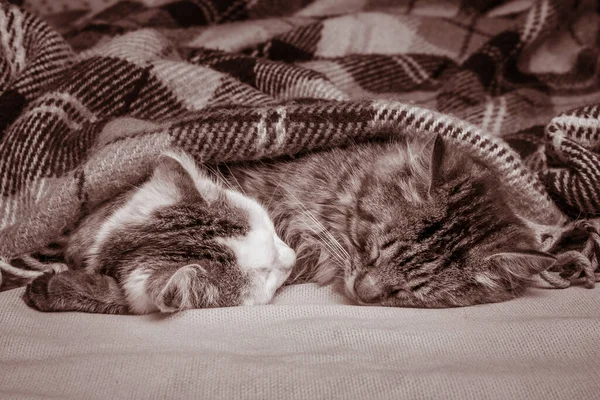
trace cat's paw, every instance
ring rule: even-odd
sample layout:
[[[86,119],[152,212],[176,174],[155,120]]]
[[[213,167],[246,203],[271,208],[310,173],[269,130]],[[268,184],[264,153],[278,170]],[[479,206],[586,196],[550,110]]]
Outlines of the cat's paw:
[[[46,273],[28,284],[23,295],[23,299],[28,306],[37,310],[45,312],[56,312],[73,311],[93,313],[118,314],[128,314],[129,311],[122,291],[114,278],[100,274],[92,274],[81,271],[68,270],[57,274],[53,273]]]
[[[160,312],[167,313],[171,313],[194,308],[203,308],[214,307],[219,304],[219,289],[211,283],[206,275],[206,270],[198,264],[191,264],[180,268],[171,276],[167,283],[160,292],[156,300],[156,306]]]
[[[52,273],[46,273],[35,279],[27,285],[23,295],[23,299],[28,306],[40,311],[52,311],[50,307],[51,302],[50,298],[49,287],[50,282],[55,274],[51,272]]]

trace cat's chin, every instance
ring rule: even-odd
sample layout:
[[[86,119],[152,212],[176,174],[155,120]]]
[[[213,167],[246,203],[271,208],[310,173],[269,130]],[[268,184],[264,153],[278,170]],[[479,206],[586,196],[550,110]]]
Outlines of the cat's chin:
[[[366,303],[362,302],[356,294],[354,290],[354,283],[356,279],[357,274],[350,274],[344,273],[344,277],[337,277],[332,279],[331,283],[334,289],[338,292],[344,295],[345,298],[358,305],[369,305]]]

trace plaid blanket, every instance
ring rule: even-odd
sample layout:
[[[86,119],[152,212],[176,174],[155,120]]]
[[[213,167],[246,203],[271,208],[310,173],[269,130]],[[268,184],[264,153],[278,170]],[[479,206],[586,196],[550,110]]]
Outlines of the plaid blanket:
[[[554,286],[565,287],[581,275],[589,287],[596,281],[600,240],[595,215],[600,212],[599,103],[598,55],[599,19],[595,2],[567,0],[509,1],[410,0],[398,1],[358,0],[179,0],[21,0],[0,2],[0,271],[6,276],[35,277],[39,272],[15,267],[14,261],[47,245],[83,214],[146,176],[158,154],[170,147],[180,148],[206,163],[250,160],[335,146],[385,135],[440,135],[485,162],[498,173],[519,213],[539,230],[545,250],[557,254],[556,274],[543,273]]]

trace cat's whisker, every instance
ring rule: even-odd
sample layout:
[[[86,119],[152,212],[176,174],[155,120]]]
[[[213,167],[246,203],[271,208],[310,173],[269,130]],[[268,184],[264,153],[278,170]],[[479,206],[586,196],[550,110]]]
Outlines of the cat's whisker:
[[[332,251],[340,260],[347,259],[350,257],[347,251],[343,247],[335,238],[317,218],[313,214],[288,188],[284,188],[290,196],[302,209],[303,214],[307,216],[320,230],[319,233],[311,227],[312,230],[319,235],[319,237],[330,245],[327,247],[331,247],[330,252]]]
[[[312,214],[317,213],[309,210],[288,188],[284,188],[290,196],[295,202],[295,204],[302,206],[302,210],[305,214],[307,216],[311,219],[311,221],[315,223],[318,227],[324,231],[326,231],[326,230],[325,226]]]
[[[329,231],[325,230],[321,232],[321,237],[326,238],[333,246],[336,250],[338,254],[340,254],[343,258],[344,259],[349,259],[350,257],[349,253],[347,252]]]
[[[343,256],[336,248],[332,243],[329,238],[323,235],[322,232],[316,232],[319,237],[322,241],[322,243],[326,246],[330,253],[335,259],[341,263],[343,263],[343,259],[344,260]]]
[[[333,237],[329,232],[322,230],[318,230],[306,222],[305,221],[305,225],[315,233],[320,238],[322,242],[327,248],[330,254],[340,262],[343,263],[344,257],[344,253],[340,252],[339,248],[335,245],[340,245]],[[301,212],[305,215],[312,221],[316,220],[314,216],[310,214],[311,213],[307,210]],[[329,234],[329,236],[326,235]]]
[[[328,243],[330,248],[330,253],[331,251],[343,264],[343,261],[349,259],[350,257],[348,253],[340,244],[330,232],[324,229],[324,230],[317,231],[318,236],[324,242]],[[315,217],[309,216],[310,219]]]
[[[216,171],[212,167],[207,164],[203,164],[203,167],[210,172],[210,175],[216,179],[220,178],[217,175]]]
[[[323,231],[330,239],[335,245],[338,249],[346,258],[350,258],[350,256],[348,252],[334,236],[323,226]]]
[[[326,237],[323,237],[322,233],[317,230],[311,225],[308,222],[304,221],[304,225],[319,237],[324,245],[332,256],[338,258],[340,257],[333,246],[332,245],[327,239]]]
[[[305,215],[311,219],[321,230],[322,234],[326,236],[331,243],[336,247],[341,254],[347,258],[351,257],[350,256],[346,249],[342,246],[339,242],[326,228],[316,217],[314,217],[313,213],[305,209]]]
[[[272,193],[265,207],[267,209],[269,209],[270,206],[272,201],[274,198],[277,191],[280,187],[282,183],[282,179],[280,179],[277,183],[277,184]]]
[[[322,239],[321,241],[323,245],[331,256],[332,257],[328,262],[332,261],[338,263],[338,265],[343,265],[343,260],[340,255],[336,252],[335,248],[325,239],[323,237],[319,237]]]
[[[217,167],[213,167],[209,165],[205,164],[205,168],[214,176],[217,181],[221,183],[229,189],[234,190],[235,190],[231,183],[228,181],[218,169]]]
[[[235,176],[231,171],[230,167],[226,164],[225,165],[225,166],[229,172],[230,176],[232,177],[236,184],[239,189],[240,192],[246,196],[247,196],[247,194],[244,190],[242,186],[239,182],[237,178]]]
[[[328,237],[324,236],[322,232],[316,229],[310,224],[306,221],[303,221],[303,224],[314,233],[317,235],[330,254],[338,261],[343,263],[343,256],[339,253],[335,247],[330,241]],[[308,210],[301,210],[302,213],[310,219],[314,219]]]

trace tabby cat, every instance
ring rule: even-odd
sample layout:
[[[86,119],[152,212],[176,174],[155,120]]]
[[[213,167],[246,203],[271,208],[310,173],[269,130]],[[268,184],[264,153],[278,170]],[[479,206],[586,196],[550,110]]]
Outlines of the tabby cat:
[[[121,314],[131,313],[172,312],[190,308],[200,308],[268,303],[289,275],[295,262],[295,253],[279,239],[265,210],[255,201],[234,191],[224,189],[196,166],[193,160],[183,154],[169,153],[164,155],[151,176],[143,185],[104,205],[85,218],[69,236],[65,250],[65,259],[71,269],[55,274],[46,274],[36,279],[27,286],[24,296],[27,305],[42,311],[76,311]]]
[[[533,275],[549,267],[556,259],[551,255],[535,251],[541,246],[534,229],[516,215],[506,201],[502,186],[492,171],[460,150],[450,146],[439,137],[434,140],[407,137],[401,140],[360,144],[307,155],[296,160],[261,162],[221,168],[222,177],[247,195],[256,198],[266,206],[279,234],[297,252],[297,264],[288,282],[312,280],[321,284],[336,283],[349,298],[360,304],[407,307],[450,307],[502,301],[521,295],[529,285]]]

